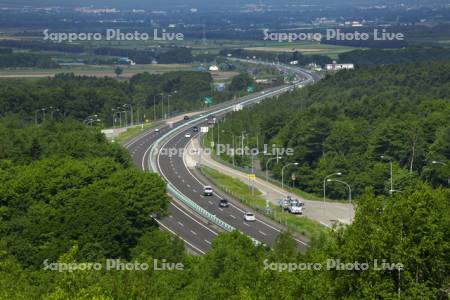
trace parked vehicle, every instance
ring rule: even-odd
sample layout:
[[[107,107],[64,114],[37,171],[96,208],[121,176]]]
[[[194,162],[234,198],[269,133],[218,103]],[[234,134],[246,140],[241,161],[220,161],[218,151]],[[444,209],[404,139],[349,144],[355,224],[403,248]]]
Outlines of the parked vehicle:
[[[212,196],[213,194],[213,190],[211,186],[206,186],[204,187],[204,191],[203,195],[206,196]]]
[[[189,116],[185,115],[184,118],[184,120],[189,120],[191,118]]]
[[[293,214],[302,214],[303,212],[303,208],[304,204],[303,202],[293,198],[289,196],[286,196],[288,197],[279,200],[278,202],[282,210],[287,211]]]
[[[297,205],[293,205],[291,204],[288,208],[289,213],[294,214],[303,214],[303,207],[298,204]]]
[[[285,199],[280,199],[278,202],[281,209],[283,210],[287,210],[287,209],[290,205],[289,200]]]
[[[196,126],[195,126],[192,128],[193,132],[198,132],[199,130],[200,129]]]

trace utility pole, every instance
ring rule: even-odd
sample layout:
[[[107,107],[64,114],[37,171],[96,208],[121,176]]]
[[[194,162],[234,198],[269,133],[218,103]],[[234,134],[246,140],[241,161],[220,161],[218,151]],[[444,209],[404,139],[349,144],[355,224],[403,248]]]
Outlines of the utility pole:
[[[156,119],[156,96],[153,96],[154,103],[153,108],[154,106],[154,116],[153,120],[155,123]]]

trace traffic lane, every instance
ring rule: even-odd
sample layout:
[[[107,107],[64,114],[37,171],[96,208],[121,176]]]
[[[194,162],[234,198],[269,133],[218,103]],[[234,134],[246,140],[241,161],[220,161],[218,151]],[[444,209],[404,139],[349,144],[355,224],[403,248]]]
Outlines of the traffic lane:
[[[215,214],[224,221],[237,228],[241,228],[243,226],[235,226],[237,219],[239,224],[249,227],[253,224],[258,224],[259,226],[255,228],[257,232],[253,231],[255,235],[250,235],[256,238],[257,235],[262,236],[260,240],[268,240],[269,244],[275,240],[277,235],[282,231],[266,221],[257,218],[255,222],[243,222],[243,215],[247,210],[243,210],[236,206],[230,203],[230,208],[233,207],[234,211],[230,214],[231,220],[227,216],[221,218],[224,209],[218,206],[219,202],[223,197],[216,192],[215,197],[205,196],[207,197],[202,196],[203,188],[204,184],[190,171],[180,156],[171,156],[173,157],[168,157],[170,166],[177,177],[187,188],[186,193],[193,196],[191,199],[198,199],[198,204],[208,210],[206,206],[210,206],[211,212]],[[185,149],[191,139],[183,137],[186,133],[190,133],[190,129],[188,129],[174,137],[172,144],[167,142],[166,146],[179,149],[180,148]],[[299,248],[304,249],[308,246],[307,242],[295,238],[299,246]],[[242,223],[239,223],[239,217],[242,219]],[[215,207],[209,202],[216,203]],[[193,178],[187,182],[186,178]],[[196,188],[193,188],[194,184],[197,184]],[[197,190],[201,188],[201,192]],[[176,141],[177,137],[180,138]],[[212,198],[209,201],[208,198]],[[202,201],[204,205],[201,205]],[[206,205],[207,202],[210,205]]]
[[[198,181],[190,172],[185,165],[182,157],[166,155],[159,155],[159,165],[163,173],[167,178],[179,191],[202,207],[227,223],[240,230],[244,233],[260,241],[269,245],[273,244],[280,231],[275,228],[258,219],[254,222],[245,222],[243,217],[244,211],[233,205],[227,208],[221,208],[218,206],[220,199],[217,195],[211,196],[203,196],[203,184]],[[190,140],[184,137],[185,132],[182,132],[163,147],[165,149],[184,148]],[[182,136],[181,140],[176,138]]]
[[[218,233],[218,231],[203,224],[201,220],[191,214],[186,212],[176,204],[170,201],[168,208],[169,216],[166,217],[157,221],[161,229],[172,233],[180,237],[185,242],[186,246],[199,254],[204,254],[210,247],[212,241]],[[133,141],[129,142],[126,146],[129,151],[134,151],[132,155],[134,163],[145,171],[149,169],[147,157],[148,155],[147,149],[163,134],[170,129],[166,126],[161,128],[159,132],[151,131],[142,135]]]
[[[172,202],[171,202],[168,208],[169,212],[169,216],[157,220],[161,228],[166,230],[180,237],[188,247],[200,254],[203,254],[210,249],[211,244],[214,238],[218,235],[219,231],[209,227],[207,225],[203,224],[201,220],[187,212],[177,204]]]

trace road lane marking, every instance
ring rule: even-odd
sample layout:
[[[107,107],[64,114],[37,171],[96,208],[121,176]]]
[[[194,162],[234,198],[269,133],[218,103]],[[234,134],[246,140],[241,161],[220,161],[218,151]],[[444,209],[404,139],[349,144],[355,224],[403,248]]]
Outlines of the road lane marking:
[[[184,224],[178,221],[177,223],[181,226],[184,227]]]
[[[186,240],[180,235],[171,230],[170,228],[160,222],[161,221],[156,220],[157,223],[168,231],[172,233],[173,235],[177,236],[187,244],[191,247],[197,251],[202,254],[205,254],[205,252],[201,250],[192,244],[190,243]]]
[[[230,214],[230,217],[234,219],[236,219],[236,217],[235,216]]]
[[[262,231],[258,231],[259,233],[265,236],[268,235]]]
[[[191,230],[190,231],[191,233],[195,235],[197,235],[197,233],[195,231]]]

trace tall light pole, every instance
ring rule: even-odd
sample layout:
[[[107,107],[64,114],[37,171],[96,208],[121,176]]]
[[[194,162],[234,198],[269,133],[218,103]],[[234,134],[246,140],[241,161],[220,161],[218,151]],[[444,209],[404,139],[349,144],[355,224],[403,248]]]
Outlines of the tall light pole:
[[[277,161],[283,157],[280,157],[276,156],[278,157],[269,158],[266,163],[266,167],[265,171],[266,179],[267,183],[269,181],[268,178],[268,165],[270,161],[277,159]]]
[[[433,164],[437,164],[445,166],[448,166],[448,164],[444,162],[440,161],[433,160],[432,163]],[[447,183],[450,187],[450,178],[447,178]]]
[[[286,165],[282,167],[282,189],[284,189],[284,169],[289,166],[294,165],[294,166],[298,166],[300,164],[297,162],[293,163],[286,164]]]
[[[170,97],[171,97],[173,96],[169,94],[167,97],[168,103],[168,113],[167,114],[169,119],[170,117]]]
[[[325,216],[326,198],[326,183],[328,179],[329,178],[335,176],[340,176],[343,174],[340,172],[335,172],[337,173],[330,174],[324,177],[323,184],[323,204],[322,215],[324,220],[325,220]],[[328,226],[327,224],[326,226]]]
[[[58,112],[61,110],[59,109],[52,109],[51,112],[51,118],[53,121],[54,112]]]
[[[40,112],[41,110],[42,109],[39,109],[35,110],[34,114],[35,112],[35,124],[37,127],[38,123],[38,120],[37,119],[39,110]]]
[[[351,187],[347,182],[335,179],[327,179],[327,182],[336,182],[346,185],[349,191],[349,204],[351,205],[352,203],[352,192]],[[350,212],[350,223],[352,222],[351,211]],[[351,210],[351,206],[350,207]]]
[[[328,178],[335,176],[340,176],[343,174],[340,172],[335,172],[337,173],[330,174],[324,177],[323,184],[323,200],[325,206],[326,198],[326,183]]]
[[[130,104],[124,104],[122,107],[128,111],[129,108],[130,114],[130,125],[132,126],[134,125],[133,110],[133,106]],[[128,123],[126,120],[126,127],[128,127]],[[127,121],[126,116],[126,111],[125,114],[125,118]]]
[[[393,162],[391,158],[387,158],[386,156],[382,155],[379,157],[382,159],[389,159],[390,167],[390,188],[389,193],[392,195],[394,191],[393,184]]]
[[[156,120],[156,96],[153,96],[153,105],[154,103],[153,108],[154,113],[153,122],[157,121]]]
[[[45,113],[48,108],[42,108],[41,110],[43,114],[43,122],[45,122]]]
[[[111,109],[112,113],[113,128],[115,128],[116,118],[116,114],[117,116],[116,110],[113,108]]]
[[[159,95],[161,96],[161,102],[162,100],[161,106],[162,115],[161,113],[161,119],[164,119],[164,93],[160,93]]]

